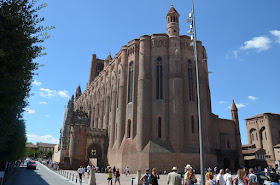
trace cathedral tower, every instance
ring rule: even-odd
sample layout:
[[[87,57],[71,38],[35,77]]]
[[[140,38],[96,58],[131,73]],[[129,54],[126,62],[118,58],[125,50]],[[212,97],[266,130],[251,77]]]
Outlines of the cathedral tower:
[[[178,37],[179,35],[179,16],[180,16],[179,14],[173,6],[173,4],[172,4],[170,9],[166,17],[167,21],[167,33],[169,37]]]

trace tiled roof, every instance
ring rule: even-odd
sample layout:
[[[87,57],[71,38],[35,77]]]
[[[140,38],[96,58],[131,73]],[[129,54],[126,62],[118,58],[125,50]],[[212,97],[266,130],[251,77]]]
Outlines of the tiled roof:
[[[37,143],[38,148],[39,147],[48,148],[53,148],[56,144],[40,143]]]
[[[259,151],[261,150],[265,151],[261,148],[252,148],[254,149],[242,150],[242,154],[254,154]],[[264,151],[264,153],[265,153],[265,152]]]
[[[277,144],[273,147],[276,148],[280,148],[280,144]]]
[[[246,145],[242,145],[242,149],[244,147],[251,147],[255,145],[256,144],[248,144]]]
[[[244,156],[244,160],[252,160],[256,159],[256,156]]]

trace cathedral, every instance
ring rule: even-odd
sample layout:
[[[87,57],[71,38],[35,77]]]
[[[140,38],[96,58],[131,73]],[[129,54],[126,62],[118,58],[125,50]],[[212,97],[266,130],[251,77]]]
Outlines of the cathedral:
[[[65,111],[59,146],[61,162],[67,164],[70,168],[75,169],[79,166],[89,163],[102,167],[109,165],[122,169],[128,166],[131,172],[156,167],[159,172],[168,171],[175,165],[182,171],[186,164],[190,164],[199,171],[199,139],[196,68],[199,68],[202,120],[204,132],[205,166],[222,168],[227,167],[233,169],[244,164],[241,148],[241,141],[239,128],[238,111],[233,101],[231,110],[232,120],[222,119],[212,113],[211,106],[206,50],[200,41],[197,42],[198,56],[198,66],[195,65],[193,48],[190,44],[192,41],[190,37],[185,35],[180,35],[179,22],[179,14],[172,5],[166,17],[167,23],[167,33],[158,33],[150,35],[143,35],[139,38],[130,41],[112,58],[110,54],[105,60],[100,59],[93,53],[92,58],[89,77],[86,89],[83,93],[79,85],[75,95],[70,100]]]

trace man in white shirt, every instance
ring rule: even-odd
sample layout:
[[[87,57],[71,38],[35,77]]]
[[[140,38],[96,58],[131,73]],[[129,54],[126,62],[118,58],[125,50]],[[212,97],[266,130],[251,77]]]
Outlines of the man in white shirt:
[[[226,174],[222,177],[224,177],[225,184],[228,185],[233,185],[233,182],[232,177],[230,173],[229,169],[227,169],[225,170]]]
[[[225,185],[225,181],[223,175],[224,175],[224,171],[225,170],[221,169],[220,170],[219,174],[218,174],[216,179],[217,185]]]

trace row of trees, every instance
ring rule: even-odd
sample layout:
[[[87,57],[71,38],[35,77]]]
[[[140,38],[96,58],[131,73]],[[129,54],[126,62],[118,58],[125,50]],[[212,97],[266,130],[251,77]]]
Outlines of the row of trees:
[[[26,147],[24,156],[29,157],[37,157],[35,158],[40,157],[42,157],[51,158],[53,153],[51,152],[53,151],[49,150],[45,153],[47,154],[44,154],[43,150],[40,148],[37,150],[31,148],[27,148]]]
[[[46,6],[46,4],[36,5],[37,2],[33,0],[0,0],[0,133],[0,161],[11,161],[19,159],[24,155],[26,139],[25,124],[23,117],[23,113],[28,103],[27,98],[30,96],[31,84],[33,80],[33,76],[40,65],[33,60],[42,55],[44,56],[42,43],[49,37],[47,31],[53,28],[49,27],[40,26],[40,24],[45,18],[38,18],[38,11]]]

